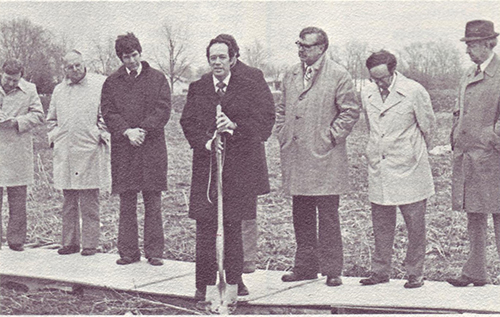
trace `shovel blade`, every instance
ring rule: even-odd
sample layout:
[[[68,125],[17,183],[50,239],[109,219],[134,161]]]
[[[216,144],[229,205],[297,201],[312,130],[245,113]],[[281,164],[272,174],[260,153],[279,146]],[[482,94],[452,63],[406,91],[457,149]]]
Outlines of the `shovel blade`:
[[[206,301],[210,303],[209,310],[214,313],[223,314],[229,314],[235,309],[237,301],[237,284],[220,283],[216,285],[211,285],[207,286]]]

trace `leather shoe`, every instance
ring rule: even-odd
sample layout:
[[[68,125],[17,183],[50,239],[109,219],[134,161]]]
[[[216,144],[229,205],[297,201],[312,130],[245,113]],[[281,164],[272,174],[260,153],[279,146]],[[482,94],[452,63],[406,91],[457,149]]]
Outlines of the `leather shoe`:
[[[327,286],[332,286],[330,287],[338,286],[342,285],[342,280],[340,276],[327,276],[326,283]]]
[[[456,287],[465,287],[469,285],[469,284],[473,284],[475,286],[483,286],[488,283],[486,281],[476,280],[471,278],[464,275],[462,275],[458,278],[451,278],[447,279],[447,282],[452,285]]]
[[[23,251],[24,249],[22,244],[10,244],[9,247],[11,250],[16,251]]]
[[[244,261],[244,263],[242,273],[246,274],[250,273],[254,273],[256,269],[256,265],[254,261]]]
[[[306,280],[310,280],[317,279],[317,273],[302,274],[298,274],[295,272],[287,272],[289,273],[285,273],[281,278],[283,282],[292,282]]]
[[[424,285],[424,280],[423,276],[410,275],[407,282],[404,284],[404,288],[418,288]]]
[[[91,256],[96,254],[97,252],[98,251],[94,248],[85,248],[81,251],[81,255],[84,256]]]
[[[149,258],[148,257],[148,262],[150,265],[157,266],[162,266],[163,264],[163,260],[159,258],[153,257]]]
[[[245,284],[243,282],[239,282],[238,284],[238,288],[237,295],[240,296],[245,296],[249,295],[249,291]]]
[[[374,285],[382,283],[386,283],[389,282],[389,276],[385,275],[377,274],[375,273],[370,276],[370,277],[363,279],[362,278],[359,282],[363,285]]]
[[[140,258],[134,258],[126,256],[119,258],[116,262],[116,264],[121,265],[126,265],[141,261],[140,260]]]
[[[201,301],[205,301],[206,293],[206,288],[202,289],[198,289],[198,287],[195,292],[194,300],[198,302]]]
[[[71,245],[67,246],[63,246],[62,248],[58,249],[58,254],[62,255],[66,255],[70,254],[77,253],[80,251],[80,247],[77,245]]]

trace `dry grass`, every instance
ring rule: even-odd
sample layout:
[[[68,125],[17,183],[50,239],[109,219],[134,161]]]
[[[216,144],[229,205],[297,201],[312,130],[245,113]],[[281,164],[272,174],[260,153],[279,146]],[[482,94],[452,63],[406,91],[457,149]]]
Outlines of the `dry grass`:
[[[468,253],[468,245],[465,214],[452,211],[450,198],[451,184],[451,153],[430,157],[437,194],[428,200],[427,227],[428,240],[425,273],[428,280],[442,281],[447,277],[459,274]],[[340,209],[345,258],[344,276],[364,276],[369,272],[374,243],[371,225],[371,218],[367,196],[367,180],[366,161],[363,154],[367,139],[365,122],[359,121],[348,140],[349,170],[353,192],[342,196]],[[171,120],[167,126],[167,140],[169,155],[169,169],[168,173],[169,191],[163,194],[163,217],[166,240],[165,251],[166,258],[184,261],[194,261],[195,249],[195,222],[187,217],[191,167],[191,151],[179,128],[179,112],[173,112]],[[291,213],[291,199],[283,194],[281,187],[281,175],[278,142],[273,135],[266,145],[271,187],[271,194],[259,198],[258,213],[259,231],[258,269],[284,270],[293,266],[295,243]],[[61,216],[62,194],[52,188],[52,154],[47,145],[45,128],[38,128],[35,141],[36,165],[36,181],[29,191],[28,212],[28,242],[38,244],[59,243],[61,236]],[[100,245],[103,252],[116,253],[116,245],[118,214],[118,197],[103,193],[101,197],[101,230]],[[404,221],[399,216],[396,232],[392,278],[404,278],[405,272],[403,265],[407,241]],[[496,284],[500,284],[500,263],[493,239],[493,233],[490,228],[487,251],[488,261],[488,272]],[[438,130],[435,145],[444,145],[448,143],[451,115],[441,112],[438,116]],[[7,311],[2,308],[2,313],[36,313],[29,311],[16,311],[9,303]],[[13,298],[2,291],[2,307]],[[138,214],[142,224],[144,211],[140,201]],[[78,312],[60,311],[69,314]],[[40,306],[51,306],[42,302]],[[6,211],[3,215],[6,224]]]

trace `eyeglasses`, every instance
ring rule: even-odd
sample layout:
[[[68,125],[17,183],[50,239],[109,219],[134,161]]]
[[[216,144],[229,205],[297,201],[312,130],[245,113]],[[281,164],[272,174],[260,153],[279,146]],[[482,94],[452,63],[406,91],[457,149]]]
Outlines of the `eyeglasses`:
[[[315,46],[321,45],[324,43],[309,44],[305,44],[297,40],[295,43],[299,49],[301,48],[305,49],[309,49]]]
[[[387,79],[391,78],[393,75],[390,74],[379,78],[370,77],[369,79],[371,83],[372,82],[378,83],[379,82],[383,82]]]
[[[75,64],[67,65],[66,64],[65,69],[69,71],[70,70],[76,70],[74,69],[79,70],[82,66],[82,64],[78,63]]]

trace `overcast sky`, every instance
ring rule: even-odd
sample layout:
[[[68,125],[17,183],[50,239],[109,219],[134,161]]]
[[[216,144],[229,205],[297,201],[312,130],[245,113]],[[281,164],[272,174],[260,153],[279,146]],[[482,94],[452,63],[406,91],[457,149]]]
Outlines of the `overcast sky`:
[[[383,48],[395,51],[412,42],[423,42],[437,40],[450,40],[464,52],[466,47],[458,41],[464,34],[465,22],[474,19],[489,19],[495,23],[496,31],[500,28],[500,1],[471,1],[467,2],[451,1],[412,2],[408,1],[273,1],[169,1],[151,2],[141,1],[119,2],[80,2],[76,1],[60,2],[25,2],[0,0],[0,21],[16,18],[29,18],[33,23],[43,26],[58,35],[72,38],[77,48],[86,54],[96,38],[101,40],[131,31],[142,41],[144,58],[150,57],[157,42],[159,28],[164,21],[185,25],[189,31],[190,53],[197,67],[205,64],[204,50],[210,39],[221,33],[229,33],[235,36],[240,47],[250,46],[257,38],[272,52],[274,62],[293,63],[298,61],[295,42],[301,29],[307,26],[319,26],[327,32],[331,43],[341,45],[350,40],[365,42],[374,50]]]

